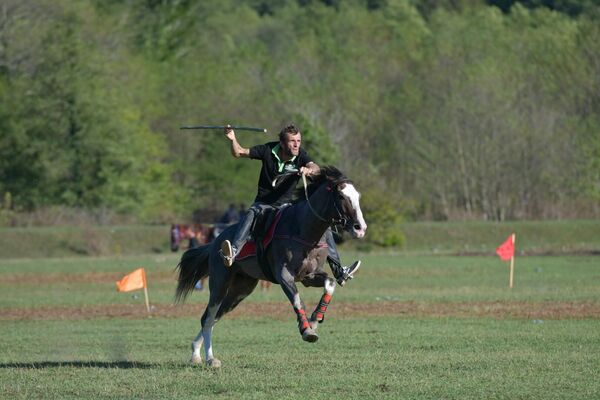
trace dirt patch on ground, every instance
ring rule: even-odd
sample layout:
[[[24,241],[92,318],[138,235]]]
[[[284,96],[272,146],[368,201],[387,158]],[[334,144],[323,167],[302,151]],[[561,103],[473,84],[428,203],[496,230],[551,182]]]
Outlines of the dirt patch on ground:
[[[428,317],[487,317],[499,319],[513,318],[526,319],[567,319],[600,318],[600,304],[580,302],[546,302],[542,303],[506,302],[433,303],[399,302],[379,302],[377,303],[346,303],[332,304],[327,314],[332,318],[347,318],[371,316]],[[146,318],[148,315],[144,305],[127,305],[113,304],[100,306],[20,308],[10,308],[0,309],[0,320],[71,320],[109,318]],[[235,310],[229,314],[227,318],[269,317],[279,319],[294,319],[292,307],[284,302],[273,302],[255,303],[243,303]],[[204,310],[205,304],[185,304],[181,305],[163,304],[154,304],[152,308],[152,316],[161,318],[200,317]],[[307,308],[312,311],[312,306]]]

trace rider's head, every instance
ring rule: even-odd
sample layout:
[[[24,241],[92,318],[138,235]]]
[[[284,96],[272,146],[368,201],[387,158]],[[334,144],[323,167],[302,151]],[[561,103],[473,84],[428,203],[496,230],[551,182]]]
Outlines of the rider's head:
[[[301,134],[298,128],[293,125],[288,125],[283,128],[279,133],[280,147],[282,152],[285,157],[291,157],[299,155],[301,144]]]

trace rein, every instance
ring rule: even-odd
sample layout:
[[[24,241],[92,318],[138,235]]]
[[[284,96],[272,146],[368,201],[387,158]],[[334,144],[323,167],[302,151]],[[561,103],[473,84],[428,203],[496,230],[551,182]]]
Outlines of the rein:
[[[328,223],[332,223],[322,217],[315,211],[310,202],[309,197],[307,191],[307,187],[306,176],[302,173],[302,178],[303,182],[305,197],[310,210],[314,215],[322,221]]]
[[[334,198],[334,207],[339,217],[338,219],[333,217],[329,220],[326,219],[319,215],[316,211],[312,206],[308,196],[307,187],[306,176],[302,173],[302,178],[303,182],[305,197],[310,210],[318,219],[331,225],[335,223],[337,224],[341,224],[345,226],[347,222],[346,218],[344,218],[336,203]]]

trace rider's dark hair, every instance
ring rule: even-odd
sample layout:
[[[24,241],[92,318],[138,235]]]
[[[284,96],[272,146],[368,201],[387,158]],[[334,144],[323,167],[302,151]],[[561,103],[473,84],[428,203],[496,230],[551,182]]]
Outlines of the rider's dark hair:
[[[290,124],[281,129],[280,133],[279,134],[279,140],[284,143],[287,137],[286,134],[295,135],[299,133],[301,131],[292,124]]]

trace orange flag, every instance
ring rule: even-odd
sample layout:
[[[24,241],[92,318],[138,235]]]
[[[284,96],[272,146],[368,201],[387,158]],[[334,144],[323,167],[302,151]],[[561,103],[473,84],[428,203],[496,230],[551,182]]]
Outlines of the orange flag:
[[[146,276],[144,268],[139,268],[127,275],[122,278],[121,280],[116,282],[117,291],[121,292],[125,292],[145,288],[147,287]]]
[[[496,250],[496,252],[501,259],[505,261],[509,261],[514,255],[514,244],[513,240],[514,234],[511,234],[506,240],[506,241],[499,246]]]

